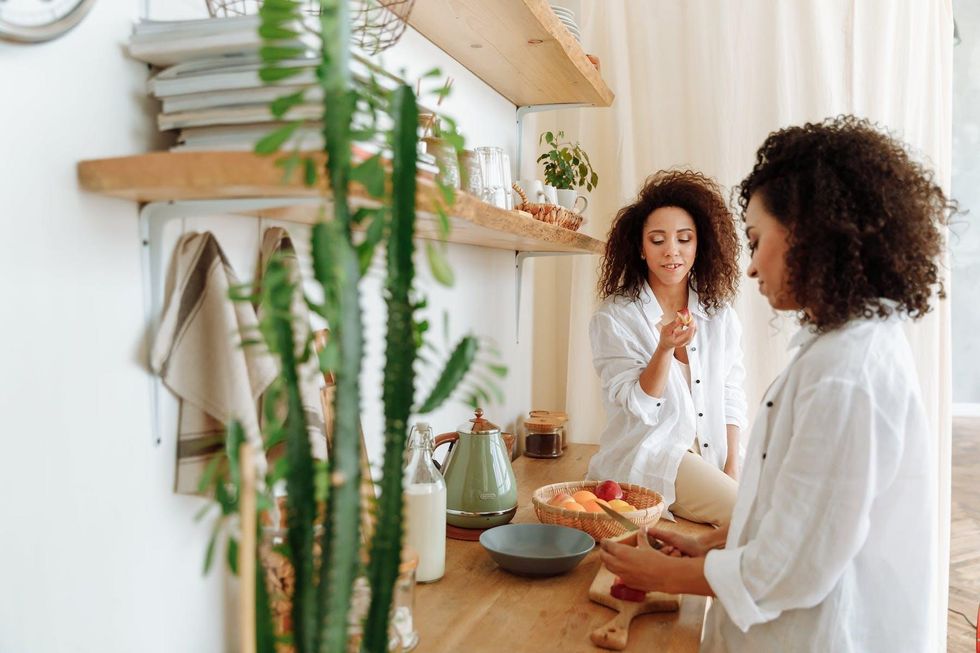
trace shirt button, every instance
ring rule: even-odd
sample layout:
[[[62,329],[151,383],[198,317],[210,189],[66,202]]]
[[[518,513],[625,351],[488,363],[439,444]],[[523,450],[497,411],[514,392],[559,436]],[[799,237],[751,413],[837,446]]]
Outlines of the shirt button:
[[[772,401],[768,401],[766,404],[767,407],[771,407],[773,406],[773,402]]]
[[[692,353],[694,351],[696,351],[696,347],[693,347],[692,345],[691,349]]]
[[[698,380],[695,380],[695,383],[699,384],[700,382],[699,378]]]
[[[703,443],[703,447],[706,448],[708,448],[708,443]]]
[[[662,406],[661,405],[661,403],[659,402],[655,405],[658,407]]]
[[[762,457],[763,460],[766,459],[766,453],[764,453],[763,452]]]
[[[698,413],[699,418],[700,417],[703,417],[703,413]]]

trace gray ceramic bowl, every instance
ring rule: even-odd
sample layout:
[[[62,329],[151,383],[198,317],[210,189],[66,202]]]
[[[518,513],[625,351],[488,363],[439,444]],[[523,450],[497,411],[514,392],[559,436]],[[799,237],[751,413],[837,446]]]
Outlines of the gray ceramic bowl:
[[[591,536],[578,529],[548,524],[509,524],[489,529],[481,534],[480,542],[497,564],[504,569],[517,574],[533,576],[547,576],[565,573],[573,568],[593,549],[595,542]]]

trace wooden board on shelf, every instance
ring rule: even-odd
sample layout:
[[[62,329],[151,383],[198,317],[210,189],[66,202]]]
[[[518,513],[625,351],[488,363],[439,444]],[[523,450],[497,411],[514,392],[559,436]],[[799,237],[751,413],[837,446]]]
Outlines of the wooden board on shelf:
[[[110,196],[144,202],[284,197],[283,208],[263,210],[260,215],[312,225],[320,216],[316,206],[289,204],[288,198],[316,197],[324,194],[324,189],[304,187],[298,175],[284,183],[282,168],[275,166],[275,157],[262,157],[249,152],[156,152],[147,154],[79,162],[78,168],[79,184],[86,190]],[[519,212],[499,209],[464,193],[458,193],[457,201],[450,211],[452,230],[450,242],[517,251],[532,251],[603,254],[604,243],[588,236],[538,221]],[[420,238],[437,239],[436,212],[441,202],[439,191],[431,179],[421,176],[416,200],[419,210],[417,233]],[[362,193],[354,199],[367,200]]]
[[[416,3],[408,21],[412,27],[517,106],[548,104],[588,104],[601,107],[611,106],[614,96],[579,44],[550,8],[548,0],[423,0]]]

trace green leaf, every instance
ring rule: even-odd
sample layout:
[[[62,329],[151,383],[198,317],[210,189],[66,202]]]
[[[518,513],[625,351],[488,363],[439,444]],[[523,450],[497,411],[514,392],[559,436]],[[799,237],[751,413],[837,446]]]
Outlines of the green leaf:
[[[441,284],[450,288],[454,283],[454,275],[451,268],[446,259],[443,248],[437,247],[432,242],[426,242],[426,253],[431,273],[436,280]]]
[[[202,494],[207,494],[214,483],[219,467],[223,460],[223,456],[215,455],[208,463],[198,483],[198,492]]]
[[[209,574],[210,569],[213,561],[214,553],[217,541],[223,521],[220,519],[215,521],[209,541],[207,546],[206,551],[203,569],[203,575]]]
[[[301,161],[301,157],[296,151],[287,156],[277,159],[275,165],[283,168],[283,177],[281,181],[282,184],[288,184],[294,171]]]
[[[285,21],[276,21],[262,22],[259,28],[259,36],[266,40],[290,40],[298,38],[300,36],[299,32],[284,26]]]
[[[451,394],[468,371],[479,349],[477,339],[473,336],[464,336],[457,345],[439,376],[435,385],[427,398],[416,412],[423,414],[431,412],[440,406]]]
[[[351,176],[352,180],[362,185],[372,197],[379,198],[384,195],[385,187],[385,171],[383,165],[383,160],[381,154],[377,154],[365,160],[360,164],[352,168]]]
[[[305,52],[305,48],[301,47],[265,45],[259,49],[260,56],[265,63],[270,63],[295,59],[302,57]]]
[[[310,70],[308,67],[288,67],[266,66],[259,70],[259,76],[261,81],[269,83],[274,83],[300,75]]]
[[[438,232],[441,239],[445,241],[451,233],[451,223],[448,214],[442,207],[438,207],[436,212],[438,220],[437,221]]]
[[[289,110],[293,107],[303,103],[305,94],[305,90],[301,90],[297,92],[277,98],[270,104],[270,111],[276,119],[282,119]]]
[[[311,158],[305,158],[303,162],[304,164],[304,184],[308,187],[312,187],[316,185],[318,177],[318,169],[315,160]]]
[[[485,367],[491,372],[499,377],[504,378],[507,374],[508,370],[507,366],[498,364],[489,364]]]
[[[233,574],[238,575],[239,571],[238,562],[239,545],[237,540],[233,537],[229,537],[226,551],[227,557],[226,556],[227,563]]]
[[[383,237],[386,223],[386,214],[382,211],[377,211],[369,224],[365,234],[365,239],[357,248],[361,274],[364,275],[370,266],[377,245]]]
[[[280,147],[294,134],[302,121],[295,121],[281,127],[264,136],[255,144],[254,151],[258,154],[270,154],[279,150]],[[289,168],[286,174],[288,175],[292,168]]]

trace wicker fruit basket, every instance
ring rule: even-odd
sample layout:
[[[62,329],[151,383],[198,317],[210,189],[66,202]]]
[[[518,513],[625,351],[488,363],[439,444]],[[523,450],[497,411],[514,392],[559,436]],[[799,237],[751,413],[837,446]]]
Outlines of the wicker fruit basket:
[[[538,488],[532,495],[532,503],[539,521],[546,524],[555,524],[579,529],[593,536],[597,541],[608,537],[612,537],[623,534],[626,529],[604,513],[572,511],[548,504],[549,500],[560,492],[571,494],[580,490],[595,491],[598,481],[576,481],[548,485]],[[665,508],[662,495],[641,486],[621,483],[625,501],[636,507],[637,511],[620,513],[640,528],[653,525],[658,521]]]
[[[583,216],[558,205],[542,203],[530,203],[524,190],[515,182],[512,187],[521,198],[522,202],[513,207],[517,210],[524,211],[531,214],[534,219],[574,231],[578,230],[583,221]]]

